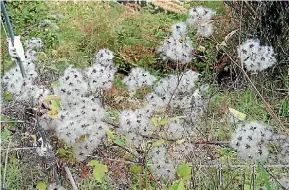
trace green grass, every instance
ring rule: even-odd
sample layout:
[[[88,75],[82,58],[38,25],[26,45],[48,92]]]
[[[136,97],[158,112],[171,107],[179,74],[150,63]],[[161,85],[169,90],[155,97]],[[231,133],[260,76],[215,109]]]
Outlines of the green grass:
[[[64,18],[61,22],[60,26],[59,37],[60,44],[56,50],[56,58],[66,57],[69,63],[79,67],[84,67],[90,64],[93,56],[95,52],[102,48],[108,48],[114,52],[115,52],[115,62],[122,70],[133,65],[148,67],[152,66],[155,62],[155,55],[151,50],[166,36],[171,24],[175,21],[163,13],[160,13],[153,15],[147,10],[142,10],[138,13],[131,12],[122,7],[122,6],[110,3],[88,2],[79,2],[75,4],[71,2],[66,3],[50,4],[51,8],[64,13]]]
[[[23,182],[22,163],[16,157],[15,153],[9,153],[9,159],[7,163],[7,167],[5,181],[5,188],[8,189],[15,190],[22,189]],[[1,173],[4,174],[4,163],[1,168]],[[6,153],[4,154],[2,154],[2,160],[5,160],[5,157]],[[3,151],[2,153],[4,153]],[[3,177],[2,175],[1,177]],[[2,182],[2,179],[1,180]]]

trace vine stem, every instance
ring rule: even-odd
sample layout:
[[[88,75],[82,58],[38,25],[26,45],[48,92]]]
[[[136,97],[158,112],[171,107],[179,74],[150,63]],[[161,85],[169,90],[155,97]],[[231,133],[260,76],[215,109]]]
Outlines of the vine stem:
[[[195,144],[199,144],[216,145],[229,146],[230,142],[228,141],[207,141],[201,140],[203,141],[199,140],[201,141],[191,141],[191,143]],[[155,135],[151,136],[147,135],[140,135],[146,138],[158,140],[161,139],[169,141],[173,141],[174,142],[180,140],[180,139],[163,138]],[[101,120],[104,122],[114,127],[115,128],[120,128],[120,126],[119,125],[107,120]],[[136,157],[138,157],[131,152],[131,151],[124,147],[120,146],[116,144],[113,144],[113,146],[117,146],[122,148],[124,149]]]

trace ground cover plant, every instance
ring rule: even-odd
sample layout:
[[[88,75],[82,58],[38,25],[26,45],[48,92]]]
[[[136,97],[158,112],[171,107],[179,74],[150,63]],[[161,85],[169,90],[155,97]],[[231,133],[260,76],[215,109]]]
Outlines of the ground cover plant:
[[[235,16],[241,14],[236,9],[236,5],[222,2],[184,2],[180,1],[124,2],[111,1],[107,2],[21,2],[10,1],[6,3],[16,34],[20,35],[24,46],[26,58],[23,63],[28,78],[23,79],[20,70],[10,58],[6,48],[6,32],[3,26],[1,33],[2,52],[1,94],[1,184],[3,189],[178,189],[288,189],[289,133],[288,64],[283,56],[288,54],[288,44],[265,42],[248,23]],[[254,6],[245,2],[237,5],[243,9]],[[279,18],[289,18],[284,10]],[[241,12],[242,17],[250,16],[250,12]],[[260,7],[268,7],[261,2]],[[275,6],[269,2],[268,6]]]

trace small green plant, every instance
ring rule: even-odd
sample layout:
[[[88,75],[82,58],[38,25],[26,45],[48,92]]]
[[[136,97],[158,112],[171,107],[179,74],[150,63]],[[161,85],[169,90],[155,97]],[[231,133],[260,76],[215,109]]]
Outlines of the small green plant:
[[[264,167],[265,166],[261,163],[259,163],[258,169],[262,179],[263,183],[265,184],[266,190],[271,190],[270,178],[269,174]]]
[[[100,183],[103,183],[103,180],[106,172],[108,172],[108,169],[106,165],[100,163],[99,161],[95,160],[91,160],[88,164],[88,166],[92,166],[93,168],[93,175],[95,179],[96,180]]]
[[[43,181],[38,181],[36,186],[37,190],[46,190],[47,186],[47,182]]]

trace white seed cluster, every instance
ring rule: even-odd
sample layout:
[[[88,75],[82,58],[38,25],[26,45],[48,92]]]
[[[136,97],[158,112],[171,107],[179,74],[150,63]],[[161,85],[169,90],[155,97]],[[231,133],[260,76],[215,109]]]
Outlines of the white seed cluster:
[[[199,74],[191,70],[189,70],[184,72],[179,75],[170,75],[167,77],[162,79],[157,83],[155,84],[153,88],[153,93],[156,94],[152,97],[157,100],[152,100],[152,102],[155,102],[157,107],[161,107],[168,104],[169,102],[169,106],[174,107],[179,107],[185,110],[189,110],[192,106],[192,102],[194,98],[193,93],[194,95],[193,90],[195,86],[195,83],[199,75]],[[150,101],[150,97],[148,100]]]
[[[85,96],[85,95],[88,91],[88,85],[83,76],[80,70],[71,67],[70,65],[65,71],[63,75],[59,78],[58,83],[59,81],[59,85],[53,87],[54,91],[54,94],[60,97],[62,107],[65,107],[78,101],[78,98]]]
[[[190,62],[193,58],[193,47],[191,39],[187,36],[187,26],[185,22],[179,22],[181,23],[174,24],[172,27],[172,35],[167,38],[162,44],[162,45],[158,47],[157,51],[160,53],[161,57],[165,60],[169,60],[174,61],[180,64],[185,64]]]
[[[76,103],[76,105],[67,110],[63,109],[63,111],[59,114],[59,118],[56,122],[56,126],[55,131],[58,138],[62,139],[73,147],[75,157],[79,160],[84,160],[101,142],[104,137],[109,126],[100,120],[104,118],[105,112],[97,100],[92,100],[89,98],[81,98],[80,103]]]
[[[154,82],[155,80],[156,82],[156,77],[152,75],[147,71],[140,67],[136,67],[131,70],[130,74],[123,79],[123,82],[127,85],[128,89],[132,92],[134,92],[139,88],[148,86],[152,86]]]
[[[49,28],[53,30],[59,30],[59,27],[55,23],[48,19],[43,19],[45,20],[41,20],[39,24],[39,26]]]
[[[277,60],[276,61],[274,50],[272,46],[262,46],[258,40],[248,39],[242,44],[237,48],[238,56],[245,67],[248,71],[262,71],[276,64]]]
[[[126,110],[122,111],[119,117],[120,121],[120,128],[121,126],[120,132],[121,132],[126,135],[129,140],[133,143],[135,147],[140,147],[140,146],[143,142],[143,135],[151,135],[153,132],[153,126],[152,122],[149,118],[150,114],[146,113],[144,109],[139,109],[134,111],[130,110]]]
[[[185,142],[181,144],[165,144],[158,146],[153,147],[150,152],[150,156],[152,157],[152,163],[151,167],[158,177],[164,177],[168,180],[171,180],[175,178],[176,174],[176,170],[178,166],[184,158],[187,155],[194,150],[195,146],[191,143]]]
[[[95,56],[93,65],[84,71],[85,75],[82,75],[83,71],[71,67],[71,66],[66,69],[63,76],[58,79],[59,85],[54,87],[54,93],[60,97],[62,110],[59,116],[58,121],[54,124],[56,133],[59,138],[63,140],[74,148],[74,153],[77,159],[83,160],[100,144],[106,133],[106,130],[110,127],[101,120],[105,118],[105,111],[99,98],[93,95],[98,94],[101,90],[105,90],[111,88],[114,74],[116,69],[113,63],[113,53],[107,49],[101,49]],[[89,96],[87,94],[95,94]]]
[[[191,70],[188,70],[178,76],[176,75],[171,75],[158,81],[153,87],[153,91],[145,96],[147,103],[142,107],[136,110],[125,110],[120,113],[119,121],[120,125],[120,131],[121,131],[131,139],[135,146],[138,147],[141,145],[141,141],[144,136],[150,135],[154,133],[154,125],[151,121],[151,118],[154,112],[159,112],[160,110],[164,110],[166,106],[172,107],[170,109],[178,108],[183,111],[184,117],[188,120],[192,120],[192,115],[195,121],[196,116],[201,114],[201,108],[199,109],[196,108],[194,102],[198,102],[198,106],[204,105],[202,101],[201,102],[201,97],[194,95],[200,91],[196,90],[193,90],[194,86],[199,74]],[[166,132],[168,135],[175,139],[179,139],[184,137],[183,132],[185,131],[183,122],[178,120],[179,121],[171,121],[165,126]],[[190,127],[188,134],[192,134],[192,130]]]
[[[195,94],[197,90],[194,91],[195,83],[197,79],[199,74],[191,70],[189,70],[179,74],[182,76],[171,75],[158,81],[153,87],[153,91],[145,96],[147,103],[142,107],[136,110],[125,110],[120,113],[119,121],[120,125],[120,130],[126,135],[133,141],[135,146],[139,147],[141,144],[142,137],[150,135],[154,133],[154,125],[151,121],[152,113],[158,112],[165,109],[166,106],[170,106],[172,109],[177,108],[181,109],[186,117],[186,119],[191,120],[191,115],[199,115],[200,112],[195,109],[193,103],[195,99]],[[169,122],[165,127],[167,134],[173,138],[178,139],[184,137],[184,127],[183,122],[178,120]],[[134,138],[139,139],[134,142]],[[132,134],[128,136],[127,133]],[[198,113],[192,113],[197,111]],[[200,102],[198,99],[196,101]],[[190,134],[190,130],[188,134]],[[130,137],[134,137],[133,139]]]
[[[204,89],[198,89],[194,91],[192,97],[190,104],[186,104],[185,110],[184,111],[184,115],[189,119],[190,123],[195,123],[198,117],[199,117],[204,114],[204,101],[201,95],[201,91],[204,91]]]
[[[45,96],[49,94],[49,90],[42,86],[41,86],[34,84],[35,80],[38,76],[38,74],[34,63],[37,59],[35,50],[37,50],[43,46],[42,41],[38,38],[32,38],[31,40],[27,40],[25,43],[27,48],[26,54],[26,58],[22,63],[27,77],[25,80],[22,76],[21,71],[19,66],[17,66],[11,69],[7,72],[6,72],[2,78],[2,81],[5,88],[14,95],[15,100],[20,101],[29,100],[33,97],[36,103],[41,102]]]
[[[242,125],[236,129],[232,136],[231,142],[231,146],[235,149],[236,149],[239,157],[244,160],[249,161],[266,161],[269,155],[268,146],[269,141],[272,139],[272,132],[267,125],[254,121],[250,122],[250,123]]]
[[[187,28],[187,24],[184,22],[180,22],[178,23],[177,23],[171,26],[172,36],[173,37],[176,39],[178,39],[178,38],[187,36],[188,33]]]
[[[154,147],[153,147],[151,151],[152,161],[152,168],[159,177],[164,177],[168,180],[174,179],[174,178],[176,174],[176,165],[171,155],[169,155],[168,151],[168,147],[161,145],[162,146]]]
[[[272,138],[272,140],[275,144],[278,150],[276,157],[276,162],[277,160],[278,164],[289,164],[289,136],[277,134],[274,134]]]
[[[199,109],[195,108],[196,105],[203,106],[203,101],[201,97],[196,95],[200,95],[199,90],[195,90],[195,82],[197,81],[199,74],[191,70],[188,70],[178,75],[170,75],[157,81],[152,88],[152,92],[145,96],[147,103],[137,110],[122,110],[119,117],[120,128],[118,130],[123,134],[132,142],[135,147],[140,148],[148,136],[159,135],[161,137],[178,140],[183,139],[187,142],[191,134],[194,134],[195,128],[186,124],[185,120],[196,120],[196,117],[202,113],[201,108]],[[169,151],[169,147],[167,146],[154,147],[152,151],[152,168],[160,178],[162,176],[168,179],[175,178],[176,168],[180,160],[193,149],[193,145],[189,143],[184,143],[182,144],[172,146],[173,150]],[[168,119],[166,124],[162,127],[158,126],[156,127],[152,119],[156,114],[162,114],[166,109],[168,105],[170,110],[173,112],[174,109],[180,110],[184,114],[179,118],[177,117]],[[129,79],[138,81],[137,77],[132,77]],[[137,84],[138,82],[129,81],[133,84]]]
[[[174,120],[170,121],[166,124],[164,128],[166,133],[166,137],[167,136],[172,139],[180,139],[184,138],[187,134],[185,130],[184,126],[181,120]]]
[[[113,54],[110,50],[106,49],[102,49],[95,55],[94,60],[94,65],[86,70],[86,75],[88,79],[88,83],[89,89],[91,93],[96,93],[102,90],[110,89],[112,86],[114,74],[117,70],[113,62]]]
[[[30,39],[25,41],[25,43],[24,43],[26,48],[29,50],[37,50],[43,47],[43,43],[41,39],[36,37],[34,37]]]
[[[204,6],[196,6],[198,7],[194,7],[189,10],[188,15],[187,23],[197,28],[197,35],[201,36],[202,37],[208,37],[213,34],[213,30],[214,28],[213,21],[210,19],[217,13],[211,9],[203,7]]]

